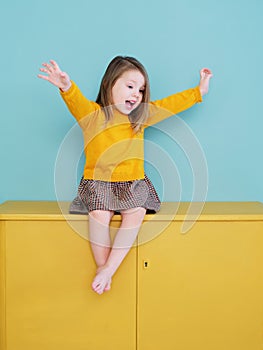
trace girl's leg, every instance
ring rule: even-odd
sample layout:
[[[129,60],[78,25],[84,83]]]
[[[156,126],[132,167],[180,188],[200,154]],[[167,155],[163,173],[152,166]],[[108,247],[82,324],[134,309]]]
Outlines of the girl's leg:
[[[105,289],[105,287],[110,288],[111,278],[118,268],[123,260],[126,256],[134,242],[136,238],[145,215],[147,209],[141,208],[135,208],[127,210],[121,212],[122,218],[122,222],[120,227],[117,233],[110,253],[107,261],[104,266],[99,268],[96,276],[92,284],[93,290],[99,294],[102,294]]]
[[[111,219],[115,212],[111,211],[95,210],[89,213],[89,237],[90,243],[95,261],[98,268],[104,266],[108,258],[111,248],[111,243],[109,226]]]

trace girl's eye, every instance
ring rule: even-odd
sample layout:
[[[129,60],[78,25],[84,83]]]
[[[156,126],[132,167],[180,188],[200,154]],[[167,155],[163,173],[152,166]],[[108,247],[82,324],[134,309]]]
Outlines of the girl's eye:
[[[144,90],[140,90],[140,93],[144,93]]]
[[[128,88],[132,89],[133,87],[134,86],[128,85]]]

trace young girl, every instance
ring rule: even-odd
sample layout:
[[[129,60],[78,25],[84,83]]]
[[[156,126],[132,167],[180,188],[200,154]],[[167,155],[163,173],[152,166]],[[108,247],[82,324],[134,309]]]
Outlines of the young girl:
[[[157,213],[160,207],[160,200],[151,182],[144,172],[144,158],[143,147],[144,129],[166,118],[189,108],[195,104],[202,101],[202,96],[208,92],[210,79],[212,75],[211,71],[206,68],[201,69],[199,85],[194,88],[178,93],[157,101],[150,102],[150,90],[148,77],[145,69],[139,61],[132,57],[117,56],[110,62],[102,79],[96,102],[88,100],[66,73],[62,71],[54,60],[44,64],[40,71],[47,75],[38,74],[39,78],[45,79],[59,88],[62,97],[83,131],[86,161],[83,176],[79,186],[78,195],[87,208],[89,219],[89,234],[92,251],[97,267],[97,272],[92,284],[93,289],[98,295],[110,289],[112,277],[129,251],[137,236],[147,209]],[[120,212],[122,219],[121,225],[111,246],[109,228],[111,219],[115,211]]]

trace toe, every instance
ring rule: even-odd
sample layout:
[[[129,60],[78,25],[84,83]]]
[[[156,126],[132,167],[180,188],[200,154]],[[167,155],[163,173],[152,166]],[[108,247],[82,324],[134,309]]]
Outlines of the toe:
[[[111,279],[106,285],[104,291],[109,291],[111,288]]]

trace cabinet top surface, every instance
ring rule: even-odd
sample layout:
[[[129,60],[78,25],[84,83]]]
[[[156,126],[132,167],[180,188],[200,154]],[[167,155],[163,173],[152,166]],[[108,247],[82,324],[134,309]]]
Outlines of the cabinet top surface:
[[[191,221],[195,220],[202,221],[222,221],[241,220],[248,221],[250,220],[263,221],[263,203],[259,202],[174,202],[162,202],[161,209],[157,214],[147,214],[144,220],[164,221],[162,220],[177,221],[187,220]],[[56,221],[71,220],[87,220],[87,215],[83,215],[69,214],[68,209],[71,202],[42,201],[7,201],[0,205],[0,220],[52,220]],[[120,215],[114,215],[113,220],[120,220]]]

